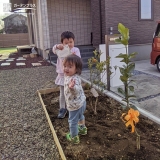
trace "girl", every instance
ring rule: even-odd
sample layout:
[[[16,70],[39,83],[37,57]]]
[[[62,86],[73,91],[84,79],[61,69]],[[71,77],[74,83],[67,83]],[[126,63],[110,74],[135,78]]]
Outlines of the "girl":
[[[80,142],[79,139],[78,133],[82,135],[86,135],[87,133],[87,129],[85,125],[85,119],[84,115],[83,115],[86,108],[86,98],[83,90],[81,84],[81,80],[79,76],[77,75],[80,75],[82,70],[82,63],[81,58],[77,56],[72,54],[72,55],[67,56],[64,60],[63,64],[64,68],[64,75],[65,73],[64,80],[64,92],[66,103],[67,108],[69,112],[69,120],[68,118],[70,133],[67,133],[66,137],[67,139],[75,144],[77,144]]]
[[[58,116],[58,118],[64,118],[67,112],[67,110],[65,106],[64,88],[64,77],[63,66],[63,62],[64,58],[60,57],[58,57],[57,60],[56,71],[58,74],[57,79],[56,77],[55,84],[56,84],[60,86],[60,96],[59,100],[60,108]],[[75,37],[73,33],[68,31],[66,31],[61,34],[61,43],[63,44],[58,44],[54,46],[52,50],[54,51],[52,52],[56,54],[58,51],[59,50],[63,50],[64,48],[64,46],[68,45],[71,51],[71,53],[76,55],[80,57],[81,57],[79,49],[76,47],[74,47],[74,41]]]

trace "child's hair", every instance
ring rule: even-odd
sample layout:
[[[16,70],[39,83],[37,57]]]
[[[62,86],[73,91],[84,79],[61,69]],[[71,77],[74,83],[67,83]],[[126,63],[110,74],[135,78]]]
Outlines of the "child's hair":
[[[73,33],[69,31],[66,31],[62,33],[61,36],[61,43],[63,43],[63,40],[67,38],[67,39],[72,38],[74,41],[75,37]]]
[[[76,72],[77,74],[81,75],[82,67],[82,61],[80,57],[76,55],[73,54],[68,56],[64,59],[63,65],[65,65],[67,63],[71,64],[75,64]]]

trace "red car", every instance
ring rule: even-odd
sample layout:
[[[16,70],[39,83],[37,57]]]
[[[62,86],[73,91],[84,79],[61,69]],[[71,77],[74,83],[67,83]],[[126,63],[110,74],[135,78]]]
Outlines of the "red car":
[[[160,20],[157,25],[157,27],[155,33],[153,37],[152,49],[151,56],[151,64],[154,65],[156,64],[158,70],[160,73]]]

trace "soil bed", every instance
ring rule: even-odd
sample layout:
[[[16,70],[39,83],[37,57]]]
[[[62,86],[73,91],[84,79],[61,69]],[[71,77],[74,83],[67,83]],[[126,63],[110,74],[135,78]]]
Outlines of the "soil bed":
[[[137,125],[136,128],[141,137],[141,146],[140,150],[137,150],[136,145],[136,133],[130,133],[131,128],[126,128],[124,123],[120,118],[124,111],[121,107],[119,103],[112,99],[104,95],[100,95],[97,110],[97,115],[94,115],[92,107],[90,105],[89,99],[87,95],[87,108],[85,114],[86,121],[86,125],[88,129],[88,134],[84,136],[80,136],[80,144],[76,145],[71,144],[66,140],[65,135],[69,130],[68,119],[68,114],[65,119],[57,119],[57,117],[59,106],[59,92],[53,92],[48,94],[42,95],[43,100],[51,119],[53,125],[56,132],[65,155],[68,160],[160,160],[160,126],[156,124],[147,118],[140,115],[140,121]]]

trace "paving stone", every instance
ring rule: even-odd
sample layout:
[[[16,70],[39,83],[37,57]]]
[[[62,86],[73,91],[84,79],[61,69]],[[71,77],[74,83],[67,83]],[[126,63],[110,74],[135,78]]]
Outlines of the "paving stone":
[[[1,66],[9,66],[11,64],[9,63],[2,63]]]
[[[30,63],[34,66],[41,66],[43,64],[39,63]]]
[[[27,60],[23,58],[19,58],[15,60],[18,60],[16,61]]]
[[[16,66],[23,66],[27,64],[24,63],[16,63]]]
[[[7,62],[11,61],[15,61],[13,59],[10,59],[6,60]]]

